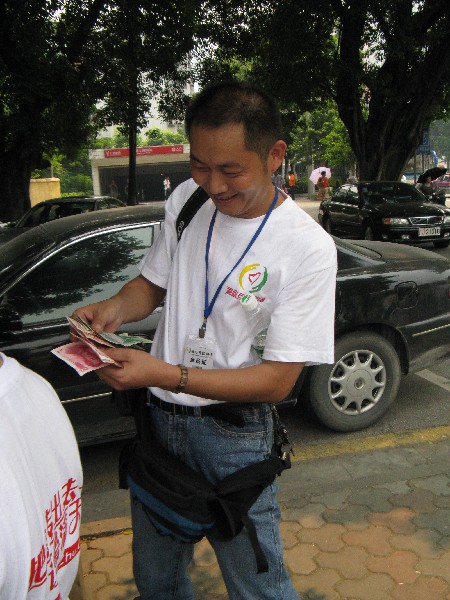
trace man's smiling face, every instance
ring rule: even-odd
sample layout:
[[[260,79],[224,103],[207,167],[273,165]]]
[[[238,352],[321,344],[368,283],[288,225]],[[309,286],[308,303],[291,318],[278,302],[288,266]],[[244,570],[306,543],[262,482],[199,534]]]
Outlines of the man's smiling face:
[[[242,125],[232,124],[214,128],[208,128],[200,126],[193,126],[190,135],[190,159],[192,176],[196,183],[207,192],[220,212],[227,215],[240,218],[254,218],[266,213],[274,196],[274,189],[271,179],[272,172],[280,165],[284,155],[285,145],[282,141],[276,142],[265,160],[254,151],[248,150],[245,146],[244,130]]]

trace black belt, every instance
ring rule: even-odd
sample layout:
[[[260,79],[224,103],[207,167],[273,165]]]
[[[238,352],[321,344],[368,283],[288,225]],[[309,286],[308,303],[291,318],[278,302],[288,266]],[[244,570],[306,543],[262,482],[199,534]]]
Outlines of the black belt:
[[[165,412],[170,413],[175,415],[204,417],[208,416],[226,421],[239,427],[243,427],[246,423],[243,411],[257,404],[261,406],[259,403],[247,403],[241,404],[223,403],[198,407],[189,406],[167,402],[148,392],[148,398],[151,403]]]

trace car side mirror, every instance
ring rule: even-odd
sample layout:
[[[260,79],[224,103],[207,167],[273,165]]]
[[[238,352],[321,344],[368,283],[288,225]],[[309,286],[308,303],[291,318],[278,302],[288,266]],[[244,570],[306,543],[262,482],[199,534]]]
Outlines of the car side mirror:
[[[23,324],[19,314],[11,305],[6,304],[0,306],[0,334],[4,334],[23,329]]]

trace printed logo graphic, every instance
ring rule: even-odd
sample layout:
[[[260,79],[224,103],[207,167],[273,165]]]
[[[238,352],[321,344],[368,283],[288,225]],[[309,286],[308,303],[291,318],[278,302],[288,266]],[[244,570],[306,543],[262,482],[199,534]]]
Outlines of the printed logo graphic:
[[[241,272],[239,276],[239,285],[246,293],[255,293],[261,290],[266,283],[268,277],[267,268],[258,263],[254,263],[246,266]]]

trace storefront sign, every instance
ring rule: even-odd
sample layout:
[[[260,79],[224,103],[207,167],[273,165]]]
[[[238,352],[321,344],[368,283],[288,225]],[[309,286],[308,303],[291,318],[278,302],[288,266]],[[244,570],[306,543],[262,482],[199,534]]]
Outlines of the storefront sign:
[[[168,154],[183,153],[184,148],[182,144],[180,145],[161,146],[141,147],[136,147],[136,156],[152,155],[159,154]],[[121,148],[119,149],[104,149],[104,158],[112,158],[129,157],[129,148]]]

